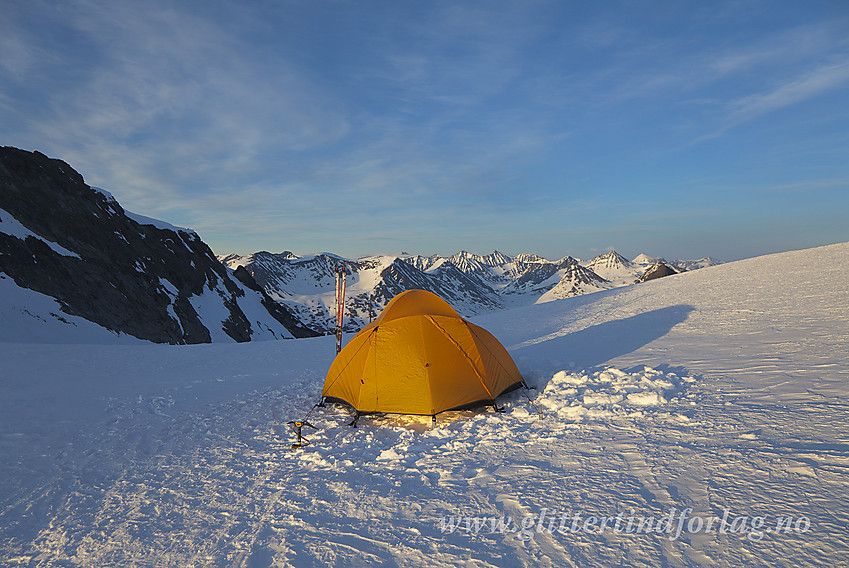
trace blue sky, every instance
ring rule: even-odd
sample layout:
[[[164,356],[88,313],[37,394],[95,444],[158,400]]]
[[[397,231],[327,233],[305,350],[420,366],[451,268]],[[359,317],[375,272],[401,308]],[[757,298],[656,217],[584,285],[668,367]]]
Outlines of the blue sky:
[[[849,240],[849,1],[598,2],[538,1],[190,1],[180,2],[4,0],[0,26],[0,142],[66,160],[92,184],[110,190],[127,210],[196,229],[216,253],[292,250],[300,254],[328,250],[350,257],[376,253],[533,252],[554,259],[570,254],[584,259],[613,248],[630,258],[641,252],[675,258],[714,256],[726,261],[772,252]]]

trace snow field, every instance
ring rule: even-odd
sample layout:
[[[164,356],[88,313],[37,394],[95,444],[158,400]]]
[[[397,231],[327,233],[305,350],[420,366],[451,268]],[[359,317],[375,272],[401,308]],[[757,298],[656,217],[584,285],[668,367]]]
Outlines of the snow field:
[[[631,287],[475,318],[507,345],[533,390],[505,394],[503,414],[490,410],[441,413],[434,429],[429,418],[391,416],[362,418],[354,430],[348,410],[334,405],[311,412],[333,354],[333,338],[200,346],[0,344],[4,397],[0,397],[0,557],[8,566],[458,566],[672,566],[842,566],[849,555],[849,443],[846,427],[849,368],[845,304],[849,245],[844,244],[727,264]],[[660,519],[687,511],[685,521],[729,518],[730,530],[683,530],[679,536],[663,531],[598,530],[601,518]],[[303,429],[311,445],[293,452],[288,421],[307,417],[319,430]],[[504,530],[466,529],[463,519],[510,519]],[[573,530],[549,523],[577,514],[590,523]]]
[[[7,558],[12,566],[111,565],[297,566],[391,564],[409,566],[614,565],[738,565],[757,564],[782,565],[782,558],[792,558],[795,565],[810,566],[838,557],[846,540],[823,541],[823,534],[840,535],[847,511],[834,507],[846,492],[847,448],[822,444],[796,447],[766,431],[754,432],[742,428],[753,414],[764,422],[774,411],[710,401],[697,380],[644,367],[628,371],[615,368],[594,372],[559,372],[529,394],[543,415],[518,390],[505,397],[506,412],[453,412],[440,415],[435,429],[427,418],[393,416],[361,419],[358,429],[347,427],[351,415],[335,405],[308,415],[319,431],[303,430],[313,444],[295,452],[288,448],[294,438],[285,421],[303,418],[314,402],[321,382],[307,372],[287,386],[255,390],[199,409],[179,410],[188,389],[176,386],[156,395],[109,401],[106,425],[51,450],[57,455],[28,465],[40,474],[50,461],[60,470],[20,494],[16,504],[5,508]],[[735,515],[796,516],[804,510],[814,528],[807,532],[765,536],[758,542],[739,534],[686,534],[674,542],[665,534],[533,533],[531,540],[514,533],[443,533],[439,525],[445,516],[509,517],[517,523],[542,511],[601,516],[624,514],[658,517],[689,506],[705,517],[729,510]],[[625,393],[667,402],[647,405],[586,398],[589,390],[609,396]],[[811,423],[813,409],[794,411],[793,419]],[[31,522],[32,540],[24,541],[26,520]],[[207,388],[237,379],[223,375]]]
[[[213,407],[201,414],[176,412],[179,388],[158,396],[121,401],[111,400],[106,412],[110,423],[100,431],[88,433],[59,455],[71,479],[29,495],[28,507],[43,500],[46,508],[60,493],[62,501],[51,526],[40,529],[28,550],[11,558],[24,565],[118,565],[129,562],[152,565],[165,559],[172,565],[252,565],[260,559],[273,560],[273,565],[316,566],[329,562],[357,565],[365,560],[408,563],[425,551],[436,555],[408,565],[455,565],[465,554],[458,543],[445,549],[439,519],[473,503],[502,514],[517,514],[521,496],[512,494],[502,507],[479,494],[492,484],[507,483],[530,472],[527,465],[501,458],[513,447],[556,442],[561,434],[577,429],[576,418],[546,411],[564,400],[578,401],[575,383],[628,387],[631,393],[655,392],[674,383],[652,368],[631,373],[610,369],[590,376],[560,373],[568,381],[553,380],[535,399],[543,414],[543,419],[519,391],[506,397],[507,412],[451,412],[440,415],[435,429],[429,418],[394,416],[361,419],[359,429],[347,427],[350,416],[344,408],[333,406],[313,412],[309,418],[319,431],[304,430],[312,445],[294,452],[287,447],[294,437],[284,422],[311,407],[318,383],[303,378],[286,389],[259,390]],[[511,545],[497,554],[508,559],[523,543],[507,535]],[[556,475],[537,456],[538,469],[547,476]],[[469,454],[484,461],[468,463]],[[612,419],[613,413],[594,418]]]

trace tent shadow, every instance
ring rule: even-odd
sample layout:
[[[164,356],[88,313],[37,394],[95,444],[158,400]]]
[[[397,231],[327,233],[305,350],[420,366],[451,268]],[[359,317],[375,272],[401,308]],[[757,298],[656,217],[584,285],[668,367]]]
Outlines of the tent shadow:
[[[696,309],[692,306],[683,304],[666,307],[618,320],[606,322],[580,331],[532,344],[511,349],[511,354],[525,377],[526,383],[540,390],[545,388],[553,373],[563,369],[590,370],[603,365],[615,357],[631,353],[666,334],[676,325],[686,320],[690,313]]]

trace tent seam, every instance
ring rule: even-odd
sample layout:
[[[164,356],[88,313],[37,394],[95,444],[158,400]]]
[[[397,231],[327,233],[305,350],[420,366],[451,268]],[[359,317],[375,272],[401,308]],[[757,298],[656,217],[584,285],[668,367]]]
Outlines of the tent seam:
[[[431,416],[435,416],[436,412],[435,413],[432,385],[430,380],[429,359],[427,348],[427,343],[425,342],[424,331],[424,327],[420,323],[419,327],[422,345],[424,351],[426,368],[425,375],[429,397],[429,406],[431,410]]]
[[[490,390],[485,383],[482,376],[474,362],[459,343],[441,326],[436,321],[432,316],[427,316],[432,322],[458,349],[469,362],[485,391],[490,396],[490,400],[494,400],[495,398]]]
[[[323,388],[323,393],[332,387],[341,375],[353,361],[356,357],[359,352],[368,344],[370,338],[377,330],[379,326],[376,326],[369,334],[365,339],[363,343],[351,357],[345,365],[339,372],[332,382],[325,388]]]
[[[481,340],[475,332],[475,331],[469,323],[464,320],[464,323],[474,338],[479,340],[483,347],[509,377],[511,375],[510,371],[504,367],[500,360],[487,346],[485,341]],[[519,381],[524,380],[520,371],[519,376]],[[478,342],[475,343],[478,345]]]

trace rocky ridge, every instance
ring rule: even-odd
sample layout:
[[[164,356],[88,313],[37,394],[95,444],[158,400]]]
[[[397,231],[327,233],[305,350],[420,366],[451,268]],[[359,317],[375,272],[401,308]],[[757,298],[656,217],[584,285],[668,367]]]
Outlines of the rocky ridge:
[[[109,194],[89,187],[80,174],[63,161],[5,146],[0,150],[0,272],[20,288],[37,292],[55,299],[65,314],[81,317],[114,332],[159,343],[186,344],[226,340],[242,342],[258,339],[277,339],[315,334],[264,295],[232,277],[195,232],[178,228],[168,229],[132,219]],[[57,312],[47,316],[60,325],[66,318]]]

